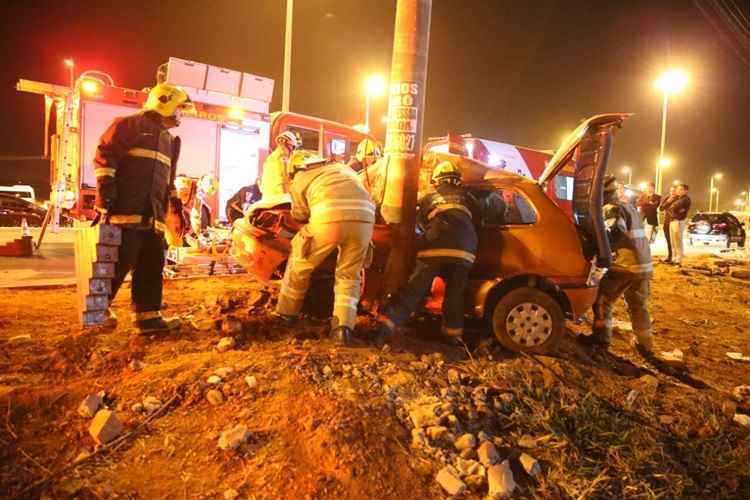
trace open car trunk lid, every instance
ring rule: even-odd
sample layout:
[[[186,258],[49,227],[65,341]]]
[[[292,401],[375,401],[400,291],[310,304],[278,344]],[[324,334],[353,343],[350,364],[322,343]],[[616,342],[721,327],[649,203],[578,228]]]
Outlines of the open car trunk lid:
[[[617,113],[597,115],[585,120],[567,137],[556,151],[538,181],[543,186],[561,171],[565,165],[572,163],[574,169],[573,212],[574,220],[578,228],[587,259],[596,259],[596,266],[602,268],[611,266],[612,254],[604,223],[603,212],[603,184],[615,129],[620,127],[631,114]]]

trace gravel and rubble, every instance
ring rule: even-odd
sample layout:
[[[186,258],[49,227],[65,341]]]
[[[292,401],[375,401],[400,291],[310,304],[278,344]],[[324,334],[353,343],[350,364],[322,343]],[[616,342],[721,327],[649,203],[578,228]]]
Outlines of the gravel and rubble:
[[[419,338],[396,338],[385,347],[342,348],[318,337],[315,329],[271,327],[267,312],[274,305],[265,289],[245,290],[245,282],[226,292],[230,278],[215,284],[170,283],[166,297],[182,297],[168,307],[190,318],[179,333],[163,339],[132,339],[118,331],[110,335],[39,329],[41,340],[12,347],[19,364],[0,357],[0,408],[10,407],[5,430],[0,424],[0,438],[11,444],[0,455],[19,464],[13,477],[0,474],[0,485],[19,492],[19,478],[34,479],[46,473],[22,454],[17,444],[49,470],[56,470],[129,430],[143,429],[121,442],[109,457],[98,459],[51,484],[51,498],[69,496],[114,497],[136,492],[138,497],[161,498],[172,494],[200,498],[436,498],[459,495],[463,498],[616,498],[626,491],[633,497],[740,497],[750,492],[748,428],[748,365],[726,358],[725,352],[742,352],[746,323],[742,308],[721,318],[704,313],[726,304],[729,289],[739,304],[748,292],[725,276],[685,276],[679,270],[656,268],[668,285],[655,284],[655,331],[659,350],[684,352],[681,371],[663,373],[637,356],[628,346],[627,328],[616,333],[611,353],[579,348],[573,341],[564,342],[558,358],[544,357],[542,366],[527,357],[509,355],[492,343],[480,342],[465,349]],[[93,421],[74,417],[83,399],[105,389]],[[718,280],[724,293],[704,293],[702,280]],[[230,336],[223,327],[229,314],[241,325]],[[67,449],[41,438],[46,434],[66,437]],[[681,312],[676,303],[690,295],[692,310]],[[216,347],[225,335],[234,343],[224,351]],[[86,432],[94,420],[101,424],[96,434]],[[574,334],[586,326],[570,325]]]

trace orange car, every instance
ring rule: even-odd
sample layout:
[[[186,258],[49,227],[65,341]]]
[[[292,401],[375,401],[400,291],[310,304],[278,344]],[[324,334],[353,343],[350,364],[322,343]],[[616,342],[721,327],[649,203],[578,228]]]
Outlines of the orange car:
[[[470,278],[466,299],[466,316],[485,320],[501,345],[514,351],[545,352],[553,350],[564,333],[566,317],[573,319],[585,314],[595,300],[599,279],[611,262],[612,256],[602,215],[603,182],[614,133],[629,114],[606,114],[592,117],[582,122],[559,148],[538,180],[491,168],[476,161],[449,153],[428,152],[423,157],[423,171],[445,159],[455,161],[464,174],[465,185],[480,203],[482,220],[478,221],[479,251]],[[257,211],[235,223],[232,253],[247,270],[263,280],[270,280],[281,276],[290,248],[291,239],[299,226],[290,216],[288,204]],[[372,265],[366,270],[361,305],[372,309],[381,294],[381,284],[389,249],[390,231],[386,225],[376,224],[373,239],[375,250]],[[546,194],[545,186],[566,165],[574,169],[573,220]],[[438,278],[423,310],[428,314],[440,314],[442,299],[442,284]],[[320,294],[311,292],[316,298],[320,303]],[[332,278],[329,271],[323,280]]]

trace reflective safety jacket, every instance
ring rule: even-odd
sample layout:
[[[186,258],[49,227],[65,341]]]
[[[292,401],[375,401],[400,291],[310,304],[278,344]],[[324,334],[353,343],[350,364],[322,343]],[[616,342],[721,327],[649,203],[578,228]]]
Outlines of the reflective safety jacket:
[[[298,172],[294,177],[290,189],[292,201],[292,217],[299,221],[313,223],[325,223],[345,221],[356,221],[370,223],[375,223],[375,206],[372,202],[369,195],[354,171],[341,163],[331,163]]]
[[[288,192],[290,182],[287,173],[286,162],[283,157],[283,148],[279,145],[264,161],[260,185],[261,195],[264,200],[280,196]]]
[[[446,260],[471,267],[475,260],[478,244],[476,231],[472,219],[477,210],[474,198],[461,186],[445,183],[437,185],[435,190],[428,193],[419,200],[418,205],[417,223],[424,231],[424,238],[422,248],[417,254],[417,258],[428,262],[432,259]]]
[[[180,139],[172,136],[164,126],[160,115],[152,110],[116,119],[102,136],[94,159],[97,188],[95,204],[98,210],[108,216],[110,223],[141,228],[153,228],[158,232],[165,232],[165,217],[170,196],[176,196],[174,183],[177,159],[179,155]]]
[[[604,205],[604,215],[606,224],[609,230],[609,236],[613,251],[615,255],[614,262],[609,270],[613,272],[623,272],[649,278],[653,271],[649,243],[646,237],[641,218],[633,204],[617,201],[619,202]]]

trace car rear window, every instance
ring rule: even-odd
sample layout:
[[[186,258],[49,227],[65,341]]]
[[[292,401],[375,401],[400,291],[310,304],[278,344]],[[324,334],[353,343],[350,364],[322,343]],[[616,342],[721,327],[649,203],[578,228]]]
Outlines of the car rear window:
[[[692,222],[696,223],[704,221],[712,224],[717,223],[721,221],[721,214],[708,214],[702,213],[704,214],[697,214],[693,216]]]
[[[488,190],[476,191],[472,193],[478,201],[479,208],[482,218],[483,225],[508,225],[531,224],[535,223],[537,219],[536,212],[528,200],[516,192],[511,190],[498,189],[496,190]]]

